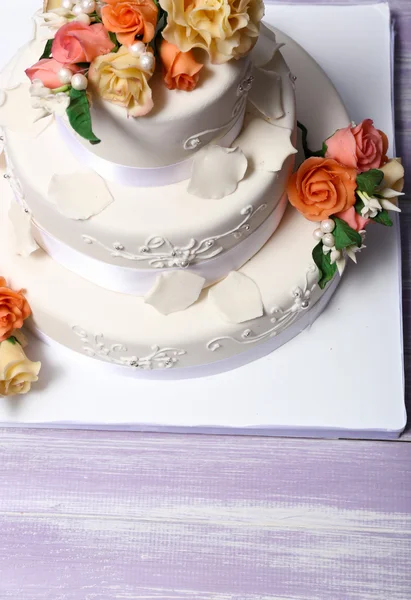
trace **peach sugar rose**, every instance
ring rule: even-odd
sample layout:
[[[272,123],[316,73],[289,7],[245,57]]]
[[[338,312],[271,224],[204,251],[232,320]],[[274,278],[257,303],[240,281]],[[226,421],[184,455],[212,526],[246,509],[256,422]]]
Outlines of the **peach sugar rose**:
[[[149,43],[154,37],[158,14],[158,9],[153,0],[105,0],[106,3],[102,10],[102,17],[103,23],[107,30],[116,34],[118,39],[121,44],[130,46],[134,43],[136,36],[142,36],[143,43]]]
[[[24,320],[31,315],[31,310],[27,301],[20,291],[16,292],[7,287],[6,280],[2,277],[0,277],[0,343],[10,337],[14,329],[20,329],[23,325]]]
[[[260,22],[264,14],[264,5],[262,0],[159,0],[161,6],[167,13],[167,25],[162,33],[164,39],[178,47],[183,52],[187,52],[195,47],[202,48],[208,53],[213,64],[222,64],[234,58],[239,58],[250,52],[257,40],[259,34]]]
[[[140,58],[131,55],[126,47],[122,46],[117,53],[112,53],[96,58],[90,66],[89,75],[89,82],[103,99],[127,109],[130,116],[135,117],[143,116],[150,112],[153,107],[152,92],[148,82],[152,75],[152,71],[148,72],[141,68]]]
[[[65,65],[53,59],[42,59],[24,72],[32,82],[37,79],[41,81],[46,88],[53,89],[57,89],[62,85],[58,75],[59,70]],[[70,65],[70,69],[74,74],[82,70],[75,65]]]
[[[309,220],[314,221],[321,221],[334,214],[345,211],[354,206],[356,200],[355,195],[356,185],[356,169],[343,166],[334,160],[312,157],[305,161],[291,177],[288,183],[287,192],[291,204]]]
[[[80,22],[74,21],[63,26],[57,32],[52,47],[52,55],[55,60],[65,65],[72,65],[76,63],[91,62],[97,57],[111,52],[115,45],[111,40],[103,24],[99,24],[87,25]]]
[[[178,89],[178,90],[191,91],[195,88],[198,82],[200,71],[204,66],[197,62],[194,57],[192,51],[182,53],[175,45],[171,44],[163,39],[160,49],[160,57],[163,65],[164,81],[167,88],[171,90]]]
[[[347,210],[336,214],[335,216],[346,222],[353,230],[358,232],[364,230],[370,221],[370,218],[365,218],[360,214],[357,213],[354,207],[352,207]]]
[[[374,127],[372,119],[367,119],[355,127],[350,126],[339,130],[325,142],[327,146],[326,158],[331,158],[348,167],[354,168],[359,172],[363,172],[373,169],[377,169],[387,162],[386,153],[388,149],[388,140],[385,134]]]

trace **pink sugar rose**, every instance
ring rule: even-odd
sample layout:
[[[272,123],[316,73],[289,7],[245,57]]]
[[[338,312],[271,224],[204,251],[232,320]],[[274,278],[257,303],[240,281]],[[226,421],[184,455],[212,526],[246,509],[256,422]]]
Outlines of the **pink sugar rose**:
[[[52,52],[53,58],[65,65],[71,65],[84,62],[90,63],[99,56],[110,53],[113,49],[115,45],[111,40],[105,27],[101,24],[87,25],[83,23],[74,21],[63,26],[57,31],[52,47]]]
[[[372,119],[366,119],[361,123],[354,127],[350,126],[339,130],[332,136],[326,140],[327,149],[326,158],[332,158],[341,164],[351,168],[356,168],[358,173],[367,171],[371,169],[377,169],[383,165],[386,161],[385,155],[388,148],[388,141],[386,135],[374,127]]]
[[[41,80],[43,84],[46,88],[53,89],[60,88],[62,84],[58,76],[58,72],[64,65],[54,59],[42,59],[34,65],[26,70],[25,72],[31,81],[37,79]],[[72,64],[70,68],[74,74],[82,69]]]
[[[354,207],[352,207],[347,210],[336,214],[335,216],[346,222],[353,230],[358,231],[364,230],[367,225],[370,221],[370,219],[362,217],[361,215],[356,212]]]

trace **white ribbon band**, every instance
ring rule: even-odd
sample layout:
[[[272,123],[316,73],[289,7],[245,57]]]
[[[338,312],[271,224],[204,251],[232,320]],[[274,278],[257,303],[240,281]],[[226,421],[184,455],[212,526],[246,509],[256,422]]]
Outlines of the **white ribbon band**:
[[[97,285],[117,292],[139,296],[143,296],[151,289],[160,273],[174,269],[137,269],[132,266],[126,267],[106,263],[75,250],[52,236],[33,222],[33,233],[37,242],[51,258],[66,268]],[[252,233],[230,249],[211,259],[197,264],[190,265],[190,270],[205,278],[207,286],[226,276],[230,271],[237,270],[261,249],[277,228],[284,213],[287,203],[285,194],[274,210],[262,224]]]
[[[57,117],[56,121],[58,129],[66,144],[81,164],[96,172],[106,180],[126,186],[133,187],[159,187],[179,182],[190,178],[193,158],[192,152],[189,158],[177,163],[158,167],[146,168],[135,167],[118,164],[98,156],[90,150],[79,140],[74,132],[65,124],[61,118]],[[225,135],[216,140],[217,144],[224,147],[229,147],[239,135],[243,124],[245,109],[245,104],[238,117],[233,125]]]

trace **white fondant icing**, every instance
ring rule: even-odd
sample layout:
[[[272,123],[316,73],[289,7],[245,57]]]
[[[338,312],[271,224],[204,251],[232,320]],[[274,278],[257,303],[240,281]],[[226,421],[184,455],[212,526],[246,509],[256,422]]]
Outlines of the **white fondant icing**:
[[[261,295],[258,287],[252,279],[239,272],[231,272],[225,279],[209,289],[208,300],[222,318],[232,323],[242,323],[263,316],[264,310]]]
[[[219,146],[209,146],[196,155],[193,162],[192,173],[188,188],[189,193],[204,199],[220,199],[230,195],[237,189],[238,184],[243,178],[247,169],[247,160],[240,148],[223,148]]]
[[[54,203],[59,211],[65,216],[71,219],[80,220],[85,220],[100,213],[111,204],[114,200],[103,179],[93,172],[82,173],[78,172],[76,173],[55,175],[51,178],[48,192],[49,200]]]
[[[25,69],[29,68],[38,61],[44,50],[44,41],[34,39],[18,50],[11,60],[1,72],[0,75],[0,88],[7,90],[12,90],[29,81],[25,73]]]
[[[7,98],[7,94],[5,90],[1,89],[0,90],[0,107],[2,107],[6,102]]]
[[[174,271],[158,275],[154,286],[144,298],[145,303],[151,305],[161,314],[166,315],[186,309],[197,301],[205,283],[205,279],[195,274],[188,271]]]
[[[287,308],[275,307],[271,309],[269,313],[270,319],[270,324],[269,328],[257,333],[250,328],[243,330],[239,336],[226,336],[212,339],[207,345],[207,349],[213,353],[223,348],[223,342],[228,341],[235,344],[244,346],[264,341],[272,337],[280,334],[294,322],[299,317],[301,312],[305,311],[310,308],[312,297],[317,287],[318,277],[318,271],[315,265],[310,265],[306,271],[305,284],[303,288],[299,287],[295,288],[291,296],[293,300]]]
[[[20,256],[26,257],[36,251],[39,247],[32,235],[31,214],[25,210],[14,201],[12,201],[8,213],[9,218],[13,227],[15,251]]]
[[[242,119],[241,107],[246,97],[242,99],[237,96],[238,86],[250,72],[250,63],[249,58],[234,60],[222,65],[213,65],[202,54],[201,61],[205,61],[198,86],[189,93],[179,90],[168,90],[164,85],[162,72],[157,71],[150,80],[154,105],[153,111],[141,118],[126,119],[123,108],[102,100],[96,94],[93,98],[93,104],[91,111],[94,133],[102,142],[92,147],[86,140],[79,140],[92,153],[111,162],[127,166],[144,168],[169,165],[185,160],[205,143],[212,141],[218,144],[218,138],[226,133],[229,128],[233,126],[237,116]],[[200,135],[206,137],[197,146],[186,143],[191,139],[195,139]]]
[[[72,326],[73,333],[79,337],[82,343],[82,349],[85,354],[91,357],[99,358],[109,363],[126,366],[142,370],[165,369],[169,369],[176,366],[180,357],[186,354],[186,351],[174,348],[161,348],[158,346],[152,346],[149,354],[143,357],[131,356],[121,356],[121,353],[129,353],[128,348],[123,344],[106,344],[103,334],[90,334],[78,326]]]
[[[277,172],[281,170],[286,159],[291,155],[298,153],[291,142],[292,130],[287,128],[275,126],[258,117],[253,117],[247,124],[242,133],[236,141],[236,144],[240,147],[247,158],[251,166],[257,169],[272,172]],[[260,140],[258,144],[254,143],[256,139]]]
[[[133,253],[120,242],[115,242],[110,246],[106,246],[94,238],[84,235],[83,239],[86,244],[97,244],[111,254],[111,256],[124,258],[130,261],[147,263],[151,267],[157,269],[178,267],[185,268],[191,264],[205,261],[215,257],[223,251],[222,243],[226,237],[233,236],[239,240],[247,234],[251,227],[250,223],[255,216],[267,209],[267,204],[262,204],[255,209],[251,204],[240,211],[241,220],[234,228],[219,235],[211,236],[200,241],[191,238],[184,246],[174,245],[171,241],[160,236],[152,236],[139,248],[137,253]]]

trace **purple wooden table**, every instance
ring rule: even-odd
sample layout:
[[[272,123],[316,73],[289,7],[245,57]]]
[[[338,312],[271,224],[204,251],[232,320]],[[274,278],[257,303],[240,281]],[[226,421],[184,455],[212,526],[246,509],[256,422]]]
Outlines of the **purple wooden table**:
[[[411,434],[395,442],[327,441],[84,432],[27,430],[0,430],[0,600],[411,600]],[[399,32],[396,59],[396,108],[397,148],[411,174],[411,0],[390,0]],[[405,337],[407,380],[411,381],[411,334],[410,245],[411,205],[403,202],[402,230],[403,238]]]

